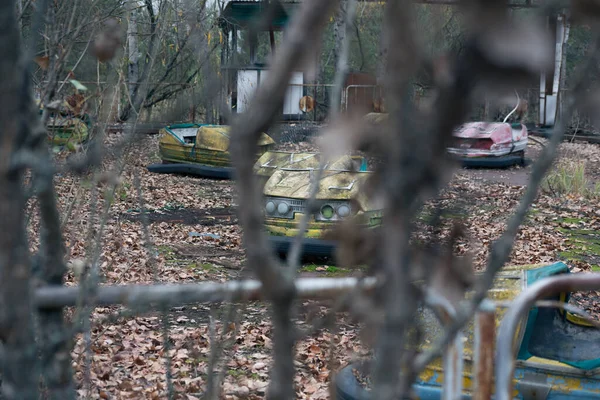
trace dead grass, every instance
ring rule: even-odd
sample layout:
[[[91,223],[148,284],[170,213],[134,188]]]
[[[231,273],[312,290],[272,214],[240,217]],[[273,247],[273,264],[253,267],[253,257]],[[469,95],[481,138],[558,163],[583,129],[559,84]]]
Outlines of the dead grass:
[[[553,171],[547,175],[542,183],[542,190],[548,194],[557,195],[570,195],[578,197],[592,198],[596,198],[600,196],[600,183],[594,183],[589,178],[586,172],[586,161],[582,160],[561,160]]]

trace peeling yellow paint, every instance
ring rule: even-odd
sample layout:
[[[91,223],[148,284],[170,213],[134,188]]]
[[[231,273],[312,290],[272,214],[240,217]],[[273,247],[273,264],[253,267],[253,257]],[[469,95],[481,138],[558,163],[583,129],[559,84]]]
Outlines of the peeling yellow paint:
[[[361,211],[365,211],[373,209],[369,206],[367,195],[360,189],[370,174],[369,172],[338,171],[334,170],[327,170],[323,172],[316,197],[318,200],[348,200],[353,199],[357,201]],[[272,196],[296,199],[308,199],[310,194],[311,184],[311,174],[315,173],[314,171],[304,170],[276,170],[266,184],[264,190],[265,196]]]
[[[320,167],[321,153],[309,152],[268,151],[261,156],[254,165],[254,172],[265,184],[267,179],[271,177],[275,171],[286,169],[317,169]],[[363,158],[354,156],[344,155],[326,163],[325,168],[332,170],[340,170],[359,171]]]

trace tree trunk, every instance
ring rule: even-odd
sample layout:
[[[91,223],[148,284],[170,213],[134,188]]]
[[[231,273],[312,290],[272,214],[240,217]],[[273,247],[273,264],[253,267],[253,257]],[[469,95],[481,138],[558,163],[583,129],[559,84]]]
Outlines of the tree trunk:
[[[560,75],[559,94],[558,92],[559,106],[558,115],[561,120],[564,110],[564,98],[563,94],[567,86],[567,46],[569,38],[570,30],[570,24],[569,20],[567,16],[564,16],[565,20],[564,37],[562,49],[562,58]],[[567,122],[570,123],[571,121]]]
[[[137,21],[136,16],[137,10],[131,10],[127,33],[128,41],[129,62],[128,65],[128,83],[130,101],[134,100],[137,90],[137,86],[139,79],[139,60],[138,37]]]
[[[52,400],[64,400],[75,399],[75,391],[72,378],[71,359],[72,339],[64,324],[64,315],[62,307],[40,312],[39,317],[40,338],[42,363],[42,374],[47,391],[47,399]],[[56,201],[56,194],[52,175],[47,168],[36,173],[36,183],[40,190],[38,195],[41,219],[40,247],[38,260],[40,265],[40,280],[46,285],[62,285],[67,270],[64,258],[65,252],[61,230],[61,223]],[[48,166],[51,162],[46,144],[43,140],[38,149],[41,161]],[[35,118],[34,109],[31,118]]]
[[[201,63],[200,68],[200,86],[198,92],[194,91],[194,97],[200,96],[200,99],[194,98],[193,100],[194,104],[200,104],[204,118],[204,123],[216,123],[217,119],[215,116],[215,96],[220,87],[214,83],[219,82],[219,77],[216,75],[209,62],[203,61],[201,60],[207,60],[211,55],[211,51],[208,42],[204,40],[198,42],[198,49],[199,59]],[[204,33],[209,31],[210,28],[205,17],[200,20],[200,32]]]
[[[357,5],[357,0],[342,0],[340,3],[340,12],[335,22],[334,29],[335,46],[334,49],[334,58],[336,65],[336,72],[332,96],[330,106],[332,115],[339,113],[341,106],[342,96],[344,89],[344,83],[349,69],[348,64],[350,37],[352,33],[352,25],[355,17]]]
[[[345,37],[345,31],[344,26],[345,16],[348,0],[341,0],[338,12],[334,18],[333,29],[334,42],[333,53],[333,58],[336,66],[340,55],[341,51],[343,42]]]
[[[19,29],[22,33],[22,24],[23,18],[22,20],[23,12],[23,0],[17,0],[17,8],[19,19],[18,21]]]
[[[132,110],[137,116],[146,98],[148,80],[156,53],[155,49],[156,45],[158,21],[154,11],[152,0],[145,0],[144,4],[149,16],[150,22],[150,34],[147,54],[146,55],[146,61],[142,72],[135,82],[135,87],[133,88],[134,94],[126,104],[121,114],[120,119],[122,121],[129,120]]]
[[[15,15],[15,5],[14,1],[0,1],[0,51],[2,55],[0,62],[0,124],[2,128],[0,135],[0,217],[3,225],[0,234],[0,376],[2,376],[2,393],[6,399],[38,399],[38,376],[36,372],[36,356],[30,292],[31,276],[27,238],[24,222],[25,199],[23,191],[23,169],[16,169],[12,164],[14,154],[21,149],[30,135],[25,113],[29,105],[26,101],[27,97],[23,90],[23,65],[19,65],[20,37]]]

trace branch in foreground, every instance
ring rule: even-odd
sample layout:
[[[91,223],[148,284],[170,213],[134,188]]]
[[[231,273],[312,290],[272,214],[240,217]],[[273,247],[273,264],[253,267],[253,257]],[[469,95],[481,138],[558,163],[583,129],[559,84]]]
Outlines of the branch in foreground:
[[[258,182],[253,172],[253,167],[259,135],[270,127],[284,99],[293,70],[303,67],[303,63],[320,38],[322,30],[333,7],[338,1],[306,0],[301,3],[300,9],[290,24],[283,44],[272,63],[273,67],[264,83],[258,89],[249,110],[232,122],[230,151],[235,171],[240,206],[238,214],[243,231],[243,240],[249,266],[257,275],[261,281],[267,297],[274,302],[273,315],[275,337],[274,344],[274,366],[267,397],[274,399],[287,399],[295,397],[294,382],[293,345],[294,327],[290,322],[295,287],[293,274],[285,272],[274,258],[263,231],[262,196]]]
[[[340,3],[340,10],[344,20],[343,28],[345,33],[341,45],[342,48],[337,61],[337,70],[335,74],[334,85],[330,103],[330,119],[334,121],[339,118],[340,104],[343,82],[346,77],[348,68],[349,38],[351,34],[351,26],[355,18],[357,4],[357,0],[345,0]],[[301,247],[311,214],[316,205],[316,198],[327,161],[327,159],[323,153],[319,167],[310,184],[311,186],[307,203],[307,211],[302,218],[298,227],[298,234],[295,239],[288,256],[288,268],[291,274],[295,274],[300,266]]]
[[[352,29],[355,18],[358,0],[346,0],[342,2],[341,1],[340,18],[343,18],[343,27],[337,27],[337,29],[343,29],[343,35],[341,43],[336,43],[341,46],[336,67],[336,71],[330,105],[330,112],[332,117],[337,117],[340,111],[343,87],[347,74],[349,68],[348,64],[350,41],[350,37],[352,34]]]
[[[411,368],[405,368],[408,354],[405,350],[410,339],[409,331],[414,325],[414,318],[417,308],[418,295],[410,280],[412,266],[410,260],[410,220],[413,216],[409,206],[420,196],[419,189],[412,186],[412,181],[430,161],[427,157],[415,157],[415,153],[421,156],[428,153],[414,152],[420,147],[411,145],[420,142],[431,144],[425,136],[416,140],[418,130],[411,128],[409,94],[411,90],[409,81],[419,67],[421,55],[413,24],[414,9],[408,0],[388,2],[386,9],[384,43],[388,50],[385,83],[390,115],[384,159],[385,167],[381,171],[384,207],[384,219],[381,235],[382,266],[386,281],[382,291],[382,295],[385,318],[378,336],[378,342],[375,348],[375,361],[372,372],[373,378],[373,398],[387,400],[406,397],[413,379]],[[426,186],[430,183],[425,180],[422,185]]]
[[[232,281],[224,283],[216,283],[208,282],[196,284],[166,285],[131,285],[101,286],[97,288],[97,294],[91,302],[97,306],[103,306],[121,304],[132,308],[154,306],[175,306],[183,304],[200,302],[209,303],[228,301],[232,302],[262,300],[266,298],[263,286],[258,280],[246,280],[244,281]],[[300,278],[295,281],[295,290],[298,297],[304,299],[326,299],[333,298],[359,287],[366,291],[375,290],[378,281],[373,277],[362,279],[350,278]],[[76,304],[80,295],[80,289],[76,286],[71,287],[57,286],[47,286],[36,289],[33,303],[40,309],[47,309],[71,306]]]
[[[26,141],[31,138],[31,131],[27,122],[29,106],[23,92],[27,87],[22,74],[23,65],[19,65],[20,53],[20,36],[15,15],[15,1],[1,1],[0,6],[0,51],[3,56],[0,61],[0,122],[2,129],[2,146],[0,146],[0,213],[3,230],[0,234],[0,375],[2,382],[0,397],[7,399],[17,399],[33,400],[38,398],[38,385],[36,344],[32,317],[31,290],[31,268],[27,232],[24,224],[25,218],[26,200],[24,190],[24,169],[14,169],[11,164],[13,155],[23,149]]]
[[[273,292],[285,293],[290,286],[290,279],[285,279],[281,270],[271,256],[271,252],[262,230],[263,223],[261,194],[253,172],[254,157],[256,153],[257,142],[260,134],[268,129],[273,122],[286,93],[288,84],[294,69],[301,67],[301,63],[320,36],[321,29],[336,2],[312,0],[303,2],[301,7],[291,24],[283,44],[271,64],[274,68],[265,81],[258,89],[248,111],[233,121],[231,129],[231,153],[236,176],[240,207],[239,214],[244,233],[243,237],[250,268],[255,271],[267,290]]]

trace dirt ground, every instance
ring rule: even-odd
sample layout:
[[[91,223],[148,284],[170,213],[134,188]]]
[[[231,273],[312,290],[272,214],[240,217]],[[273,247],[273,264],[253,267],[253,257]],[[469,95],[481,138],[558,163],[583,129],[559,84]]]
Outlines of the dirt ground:
[[[244,266],[245,259],[236,212],[234,183],[227,181],[215,181],[188,176],[150,174],[145,166],[158,161],[156,136],[140,136],[140,143],[126,153],[126,162],[121,181],[113,194],[106,182],[66,175],[56,179],[60,206],[65,217],[64,232],[70,265],[87,256],[91,239],[100,236],[102,240],[99,272],[105,284],[137,284],[212,281],[220,282],[253,275]],[[93,398],[164,398],[169,386],[179,399],[200,399],[212,367],[223,375],[223,396],[229,398],[263,398],[269,372],[272,332],[266,304],[258,302],[234,307],[196,304],[161,312],[132,317],[128,310],[117,307],[98,308],[93,312],[91,341],[88,347],[82,335],[78,336],[73,355],[80,395],[87,393]],[[502,233],[507,219],[518,203],[532,169],[531,165],[500,170],[458,169],[448,188],[421,215],[423,238],[446,234],[452,221],[461,220],[467,228],[469,239],[459,246],[458,253],[472,257],[475,269],[482,270],[489,254],[489,245]],[[595,233],[600,227],[599,199],[567,195],[558,197],[541,192],[520,232],[510,260],[511,265],[565,260],[574,272],[600,271],[600,238]],[[308,333],[297,345],[297,398],[330,399],[329,386],[332,371],[368,353],[357,324],[346,314],[336,313],[336,325],[327,329],[309,330],[313,319],[326,314],[330,303],[302,302],[296,324]],[[590,182],[600,182],[600,146],[586,143],[564,143],[559,150],[562,158],[585,161]],[[303,276],[337,276],[360,275],[362,271],[339,268],[330,260],[304,260]],[[575,300],[595,316],[597,293]],[[427,224],[434,209],[442,209],[442,228],[435,230]],[[536,161],[545,140],[539,138],[540,144],[530,143],[525,156]],[[87,380],[83,360],[91,359],[91,371]],[[71,271],[67,285],[79,282],[75,271]],[[37,216],[33,213],[30,230],[37,230]],[[115,165],[109,159],[103,169],[109,172]],[[220,344],[222,353],[213,353],[216,344]],[[118,133],[107,140],[119,141]],[[171,372],[171,380],[167,381],[167,366]],[[300,144],[293,148],[311,148]]]

